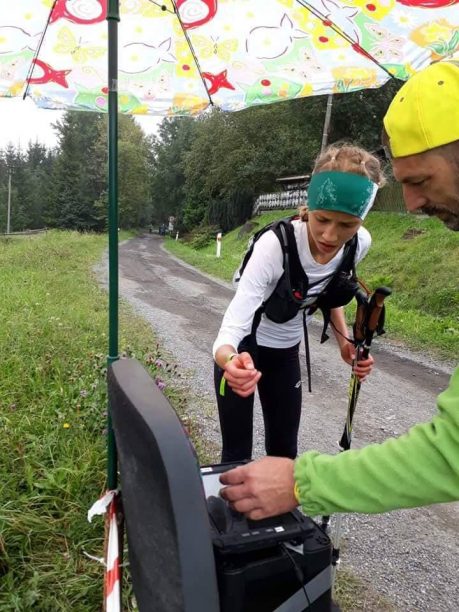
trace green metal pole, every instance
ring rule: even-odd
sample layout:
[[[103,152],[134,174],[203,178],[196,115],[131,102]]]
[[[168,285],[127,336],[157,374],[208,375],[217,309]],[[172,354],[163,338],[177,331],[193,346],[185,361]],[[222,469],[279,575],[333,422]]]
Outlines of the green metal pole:
[[[109,253],[109,351],[107,361],[109,365],[119,358],[118,339],[118,305],[119,301],[118,272],[118,81],[118,40],[119,0],[109,0],[107,10],[108,32],[108,169],[108,231]],[[109,405],[107,430],[108,442],[107,485],[109,490],[115,489],[117,485],[117,453],[111,417],[111,410]]]

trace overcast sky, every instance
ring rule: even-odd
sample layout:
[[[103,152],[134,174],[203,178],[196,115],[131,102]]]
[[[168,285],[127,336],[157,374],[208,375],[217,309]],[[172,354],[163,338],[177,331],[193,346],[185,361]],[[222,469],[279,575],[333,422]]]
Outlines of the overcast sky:
[[[30,99],[23,100],[19,98],[11,99],[0,98],[0,149],[4,148],[10,141],[16,146],[26,147],[29,140],[35,141],[37,140],[48,147],[57,146],[57,137],[51,125],[63,116],[61,111],[38,109]],[[136,119],[147,134],[155,132],[161,118],[150,116]]]

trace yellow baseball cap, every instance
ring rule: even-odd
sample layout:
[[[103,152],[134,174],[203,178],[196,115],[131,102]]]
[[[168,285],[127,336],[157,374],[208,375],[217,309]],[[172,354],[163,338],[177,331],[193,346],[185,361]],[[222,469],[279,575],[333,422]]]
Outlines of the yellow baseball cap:
[[[413,155],[459,140],[459,63],[442,61],[430,65],[426,68],[415,74],[403,85],[392,101],[383,120],[385,129],[388,136],[391,155],[395,158]]]

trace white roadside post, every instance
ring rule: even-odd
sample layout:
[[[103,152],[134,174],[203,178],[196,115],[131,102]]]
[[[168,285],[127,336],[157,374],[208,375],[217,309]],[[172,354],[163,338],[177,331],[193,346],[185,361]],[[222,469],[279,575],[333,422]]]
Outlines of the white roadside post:
[[[220,257],[221,255],[221,245],[222,233],[218,231],[216,240],[217,242],[216,253],[216,257]]]

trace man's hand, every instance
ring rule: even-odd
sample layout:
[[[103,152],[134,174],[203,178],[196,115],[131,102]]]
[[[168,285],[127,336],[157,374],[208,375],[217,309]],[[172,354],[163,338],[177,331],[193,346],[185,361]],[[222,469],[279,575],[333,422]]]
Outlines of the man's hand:
[[[228,500],[234,509],[244,514],[250,519],[256,520],[285,513],[294,509],[298,504],[294,492],[294,463],[292,459],[275,457],[266,457],[259,460],[223,473],[220,477],[220,481],[227,486],[220,490],[220,494],[224,499]]]
[[[231,388],[234,392],[242,397],[248,397],[254,393],[258,382],[261,377],[261,373],[255,368],[252,358],[248,352],[243,352],[234,356],[224,367],[225,372],[224,377]]]

